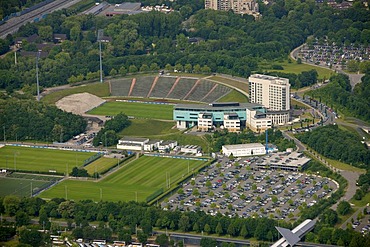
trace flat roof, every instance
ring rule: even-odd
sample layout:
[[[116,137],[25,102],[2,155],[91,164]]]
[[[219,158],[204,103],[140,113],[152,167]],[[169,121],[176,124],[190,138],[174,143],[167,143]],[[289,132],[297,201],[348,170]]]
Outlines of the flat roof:
[[[139,142],[143,142],[148,140],[148,138],[144,138],[128,137],[122,137],[124,138],[120,139],[121,142],[134,141]]]
[[[240,149],[257,148],[265,148],[265,146],[260,143],[250,143],[246,144],[242,144],[228,145],[226,145],[222,146],[226,148],[229,149]]]
[[[253,78],[260,79],[269,80],[273,83],[281,84],[282,86],[282,83],[287,85],[289,83],[289,79],[287,78],[278,77],[267,75],[257,74],[253,74],[252,76],[251,74],[249,78]]]
[[[202,111],[203,110],[220,110],[227,111],[230,109],[246,109],[263,108],[263,105],[255,103],[239,103],[238,105],[234,104],[229,104],[231,105],[225,104],[221,105],[211,104],[207,105],[195,104],[178,104],[174,106],[174,109],[189,109]]]
[[[141,7],[141,3],[129,2],[125,2],[115,6],[114,11],[133,11],[137,10]]]

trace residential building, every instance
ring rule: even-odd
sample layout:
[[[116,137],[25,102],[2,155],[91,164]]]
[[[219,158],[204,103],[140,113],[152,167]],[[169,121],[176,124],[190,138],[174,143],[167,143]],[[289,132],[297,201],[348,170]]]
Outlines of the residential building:
[[[259,15],[258,11],[259,13],[258,3],[254,0],[205,0],[205,9],[210,9],[223,11],[227,11],[232,10],[237,14],[251,14],[255,16]]]

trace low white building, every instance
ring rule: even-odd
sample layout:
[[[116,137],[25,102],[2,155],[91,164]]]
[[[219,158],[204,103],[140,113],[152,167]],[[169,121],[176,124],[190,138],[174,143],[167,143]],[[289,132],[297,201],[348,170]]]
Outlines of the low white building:
[[[125,137],[119,141],[117,145],[117,149],[131,150],[136,151],[142,151],[144,147],[144,145],[148,143],[150,139],[146,138],[137,138]]]
[[[152,152],[153,151],[158,150],[158,148],[161,142],[160,140],[149,140],[148,142],[143,145],[143,150],[146,151]]]
[[[185,145],[187,146],[182,146],[180,151],[184,153],[193,154],[197,154],[201,152],[201,147],[196,145]]]
[[[251,143],[247,144],[226,145],[222,146],[222,151],[225,156],[230,156],[232,153],[234,157],[252,156],[255,155],[263,155],[266,153],[265,146],[259,143]]]
[[[171,140],[167,140],[169,141],[161,141],[158,146],[158,151],[161,152],[168,152],[173,149],[178,145],[177,141]]]

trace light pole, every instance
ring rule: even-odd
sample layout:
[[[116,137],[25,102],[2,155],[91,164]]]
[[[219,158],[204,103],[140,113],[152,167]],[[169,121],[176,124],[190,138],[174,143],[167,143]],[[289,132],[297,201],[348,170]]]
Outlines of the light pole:
[[[38,62],[40,55],[40,49],[37,53],[36,60],[36,72],[37,88],[37,101],[40,101],[40,97],[39,82],[39,75],[38,75],[39,73]]]
[[[107,136],[105,131],[104,135],[105,133],[105,142],[106,152],[107,150]]]
[[[100,70],[100,82],[103,83],[103,79],[102,66],[102,56],[101,51],[102,49],[101,44],[101,40],[103,36],[103,29],[99,29],[98,31],[98,35],[99,49],[99,54]]]

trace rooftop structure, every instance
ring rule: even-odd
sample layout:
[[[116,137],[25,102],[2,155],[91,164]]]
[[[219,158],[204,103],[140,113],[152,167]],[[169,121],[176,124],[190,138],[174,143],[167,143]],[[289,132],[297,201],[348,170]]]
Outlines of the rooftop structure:
[[[235,14],[250,14],[255,16],[259,16],[258,10],[259,12],[258,3],[254,0],[205,0],[205,9],[211,9],[225,11],[233,10]]]
[[[273,244],[271,247],[280,247],[293,246],[298,243],[303,236],[313,229],[316,222],[317,221],[313,220],[307,219],[291,231],[288,229],[279,227],[275,227],[283,237]]]
[[[230,156],[231,154],[235,157],[250,156],[257,155],[261,155],[265,154],[265,146],[259,143],[250,143],[246,144],[226,145],[222,146],[222,151],[225,156]]]

